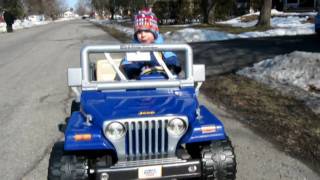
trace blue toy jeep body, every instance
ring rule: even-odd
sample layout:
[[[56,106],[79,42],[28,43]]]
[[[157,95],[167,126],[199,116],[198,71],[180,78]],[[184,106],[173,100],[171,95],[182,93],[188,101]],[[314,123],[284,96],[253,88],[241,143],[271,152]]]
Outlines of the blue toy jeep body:
[[[130,45],[89,46],[82,49],[81,62],[82,68],[69,69],[69,84],[77,95],[77,100],[80,104],[80,108],[72,113],[69,119],[65,133],[65,142],[54,146],[51,155],[48,173],[48,179],[60,178],[73,179],[132,179],[169,179],[174,178],[235,179],[236,167],[235,156],[230,142],[227,137],[222,123],[205,107],[199,104],[197,97],[198,92],[205,75],[203,65],[192,65],[192,49],[187,45]],[[148,75],[144,74],[136,80],[128,80],[107,54],[106,56],[109,61],[105,67],[111,66],[118,75],[115,80],[105,79],[101,82],[98,81],[100,75],[95,76],[91,74],[104,71],[97,67],[94,71],[90,70],[89,54],[93,52],[118,51],[126,52],[145,51],[161,51],[170,49],[185,50],[186,58],[185,77],[179,78],[171,73],[162,59],[157,59],[163,69],[156,73]],[[76,168],[74,169],[62,169],[67,166]],[[73,87],[81,86],[81,92]],[[100,77],[110,77],[109,74]],[[77,175],[73,172],[82,172]]]
[[[320,34],[320,13],[319,11],[315,17],[315,31],[319,36]]]
[[[112,144],[105,138],[102,129],[104,121],[113,121],[119,119],[132,118],[147,117],[151,119],[155,116],[182,115],[187,116],[189,121],[189,127],[185,135],[183,136],[178,145],[188,143],[209,141],[226,139],[224,129],[222,123],[202,105],[200,108],[201,116],[198,120],[195,113],[198,106],[198,102],[196,97],[194,88],[182,88],[184,89],[170,90],[148,90],[140,91],[140,90],[120,92],[106,92],[92,91],[82,92],[81,99],[81,106],[83,111],[92,115],[94,123],[88,125],[84,116],[79,112],[74,112],[70,118],[65,135],[65,150],[83,150],[106,149],[115,150]],[[75,134],[92,134],[93,139],[90,141],[76,141],[74,138]],[[216,127],[215,131],[208,132],[200,130],[206,127]],[[142,112],[151,112],[151,115],[143,115]]]

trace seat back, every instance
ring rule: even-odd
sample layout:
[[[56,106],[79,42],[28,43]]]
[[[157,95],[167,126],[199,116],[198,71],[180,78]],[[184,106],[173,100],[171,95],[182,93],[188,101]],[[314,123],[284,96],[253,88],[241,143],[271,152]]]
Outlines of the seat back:
[[[96,75],[97,81],[114,81],[116,79],[117,75],[116,71],[114,70],[112,66],[109,62],[108,60],[104,59],[100,60],[97,60],[96,65]],[[122,59],[113,59],[113,60],[117,67],[119,67]]]

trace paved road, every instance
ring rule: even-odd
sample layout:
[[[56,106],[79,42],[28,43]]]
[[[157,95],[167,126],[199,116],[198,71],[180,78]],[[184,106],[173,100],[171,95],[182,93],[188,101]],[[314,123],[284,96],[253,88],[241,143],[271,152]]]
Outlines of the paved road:
[[[19,179],[29,174],[49,152],[53,143],[62,137],[62,134],[58,132],[57,125],[63,121],[67,115],[66,110],[69,103],[69,91],[66,85],[66,70],[68,66],[79,66],[79,59],[80,55],[79,50],[82,44],[91,43],[118,42],[100,30],[85,21],[73,21],[72,23],[68,22],[61,22],[24,30],[17,31],[11,34],[0,34],[0,133],[0,179],[6,180]],[[45,179],[46,169],[47,165],[44,165],[42,171],[34,175],[41,177],[32,179]]]
[[[19,179],[38,180],[46,179],[49,154],[53,143],[64,136],[58,132],[57,125],[67,117],[71,100],[71,96],[66,84],[66,67],[79,65],[79,51],[82,44],[118,43],[113,38],[86,21],[77,20],[73,21],[56,23],[24,30],[17,31],[12,34],[0,34],[0,124],[0,179],[11,180]],[[238,161],[238,179],[254,179],[258,180],[269,179],[302,179],[315,180],[320,178],[314,172],[298,161],[278,151],[268,142],[264,140],[236,121],[234,117],[224,113],[224,111],[202,98],[203,102],[223,120],[234,143]]]
[[[247,66],[259,61],[279,55],[290,53],[294,51],[320,52],[320,37],[313,35],[302,35],[298,36],[274,37],[271,38],[269,37],[246,39],[235,39],[226,41],[210,42],[203,42],[193,43],[189,44],[194,48],[194,56],[195,62],[199,63],[203,63],[210,64],[206,69],[208,74],[219,74],[231,72],[243,67]]]

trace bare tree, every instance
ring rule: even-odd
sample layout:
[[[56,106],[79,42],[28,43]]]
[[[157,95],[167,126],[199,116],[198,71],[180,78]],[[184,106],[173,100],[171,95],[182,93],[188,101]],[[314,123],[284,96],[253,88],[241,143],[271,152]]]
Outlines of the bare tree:
[[[25,9],[28,15],[29,14],[44,14],[44,6],[42,0],[24,0]]]
[[[14,15],[14,16],[19,17],[23,16],[24,15],[24,11],[23,7],[22,2],[21,0],[0,0],[0,9],[3,8],[5,9]]]
[[[75,12],[80,15],[82,16],[83,15],[89,12],[90,2],[91,1],[85,0],[79,0],[77,4],[76,5]]]
[[[257,22],[256,27],[261,27],[266,28],[270,27],[271,11],[272,4],[272,0],[262,0],[262,5],[260,9],[260,13],[258,23]]]
[[[47,16],[53,18],[51,19],[56,19],[62,12],[66,10],[66,5],[64,1],[62,0],[24,0],[24,5],[26,10],[28,14],[44,14]]]
[[[91,3],[92,7],[96,10],[100,17],[101,15],[102,17],[106,15],[106,13],[110,12],[111,14],[115,12],[114,11],[110,11],[110,6],[112,6],[112,2],[115,0],[92,0]],[[113,18],[113,15],[112,16]]]
[[[118,12],[122,4],[126,2],[126,4],[129,4],[128,1],[124,1],[110,0],[91,0],[92,6],[93,6],[100,16],[104,16],[106,13],[110,13],[111,15],[111,19],[114,19],[114,15]]]
[[[203,18],[203,23],[207,23],[208,24],[213,22],[214,21],[214,17],[215,9],[217,5],[219,2],[219,0],[201,0],[201,6]]]

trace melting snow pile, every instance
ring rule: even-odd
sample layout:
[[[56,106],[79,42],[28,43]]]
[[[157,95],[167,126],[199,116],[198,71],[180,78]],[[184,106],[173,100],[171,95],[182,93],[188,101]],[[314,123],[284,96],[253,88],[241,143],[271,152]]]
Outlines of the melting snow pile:
[[[297,98],[305,101],[307,105],[317,113],[320,114],[320,53],[316,53],[302,52],[296,51],[289,54],[276,56],[275,58],[271,59],[267,59],[258,63],[254,64],[253,67],[248,67],[241,70],[237,72],[239,74],[261,82],[277,88],[284,92],[283,86],[288,86],[288,90],[287,93],[294,94]],[[309,92],[307,93],[298,92],[302,90]]]

